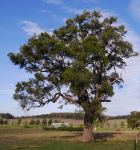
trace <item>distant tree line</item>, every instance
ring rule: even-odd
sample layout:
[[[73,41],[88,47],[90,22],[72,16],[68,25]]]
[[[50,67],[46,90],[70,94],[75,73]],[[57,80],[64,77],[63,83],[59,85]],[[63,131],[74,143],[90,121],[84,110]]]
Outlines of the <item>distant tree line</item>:
[[[84,113],[52,113],[48,114],[45,114],[32,116],[28,116],[29,119],[30,118],[58,118],[67,119],[71,119],[82,120],[84,117]],[[22,119],[27,118],[27,116],[22,116],[19,118],[24,118]]]
[[[62,113],[56,113],[44,114],[32,116],[28,116],[28,118],[55,118],[70,119],[83,120],[84,116],[84,113],[80,112],[81,113],[73,113],[66,112]],[[126,119],[130,116],[128,115],[120,115],[122,116],[118,115],[120,116],[103,116],[111,120],[116,119]],[[22,116],[19,118],[27,118],[27,116]]]
[[[48,119],[48,120],[44,118],[42,119],[36,119],[32,118],[29,120],[22,119],[24,120],[20,119],[18,119],[17,124],[20,125],[35,125],[39,126],[37,125],[47,126],[51,126],[52,123],[55,122],[53,123],[58,123],[59,121],[55,119],[56,120]]]
[[[109,116],[107,117],[111,120],[116,119],[126,119],[130,116],[128,115],[120,115],[116,116]]]
[[[71,119],[82,120],[84,117],[84,113],[81,112],[79,113],[80,112],[76,113],[78,112],[74,113],[64,112],[65,113],[61,112],[63,113],[56,113],[44,114],[32,116],[26,116],[16,117],[9,113],[0,113],[0,118],[9,119],[18,119],[33,118],[58,118],[67,119]],[[120,115],[116,116],[103,116],[110,120],[117,119],[127,119],[132,115]]]
[[[14,119],[15,118],[12,114],[8,113],[0,113],[0,118],[9,119]]]

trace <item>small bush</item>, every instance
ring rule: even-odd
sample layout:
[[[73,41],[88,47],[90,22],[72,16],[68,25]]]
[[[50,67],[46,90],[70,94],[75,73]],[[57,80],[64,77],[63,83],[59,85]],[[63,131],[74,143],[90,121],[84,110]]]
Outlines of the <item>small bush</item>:
[[[30,121],[30,125],[35,125],[36,123],[34,119],[31,119]]]
[[[39,125],[41,124],[39,119],[35,121],[37,122],[34,124]]]
[[[17,124],[20,125],[22,121],[22,119],[18,119],[18,120]]]
[[[121,128],[124,128],[125,127],[125,123],[122,121],[120,124]]]
[[[52,119],[49,119],[48,122],[48,126],[51,126],[52,122],[53,122]]]
[[[0,125],[3,124],[4,124],[4,119],[1,118],[0,121]]]
[[[47,126],[47,120],[45,118],[43,119],[41,124],[44,126]]]

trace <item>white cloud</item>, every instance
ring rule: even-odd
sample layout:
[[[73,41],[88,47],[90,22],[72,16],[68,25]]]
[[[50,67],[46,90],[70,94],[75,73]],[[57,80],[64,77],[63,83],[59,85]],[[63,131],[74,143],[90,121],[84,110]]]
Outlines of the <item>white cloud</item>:
[[[129,9],[130,11],[136,19],[140,19],[140,0],[131,0],[130,2]]]
[[[47,32],[48,34],[52,35],[52,33],[54,29],[52,28],[47,29],[40,27],[37,23],[27,20],[22,20],[20,21],[21,29],[30,36],[32,36],[34,34],[38,35],[39,34],[43,32]]]
[[[81,9],[71,8],[66,6],[62,6],[61,9],[64,10],[69,13],[77,14],[81,14],[84,10],[85,9]]]
[[[97,3],[97,0],[82,0],[83,3]]]
[[[62,1],[60,0],[44,0],[45,3],[53,5],[58,5],[62,4]]]
[[[100,11],[101,11],[101,12],[103,16],[103,18],[110,17],[110,16],[119,17],[119,14],[115,13],[116,12],[105,10],[106,9],[102,10],[98,9],[100,8],[95,8]]]
[[[41,27],[36,23],[31,21],[26,20],[22,20],[21,19],[20,24],[23,26],[21,27],[23,31],[27,33],[27,34],[31,36],[31,35],[36,34],[40,34],[41,32],[45,32],[45,29]]]
[[[59,9],[63,10],[69,13],[75,14],[79,14],[83,12],[84,9],[72,8],[63,4],[65,3],[61,0],[42,0],[47,4],[55,5],[59,6]],[[87,2],[93,2],[95,0],[88,0]],[[82,0],[82,2],[86,2],[87,1],[86,0]]]

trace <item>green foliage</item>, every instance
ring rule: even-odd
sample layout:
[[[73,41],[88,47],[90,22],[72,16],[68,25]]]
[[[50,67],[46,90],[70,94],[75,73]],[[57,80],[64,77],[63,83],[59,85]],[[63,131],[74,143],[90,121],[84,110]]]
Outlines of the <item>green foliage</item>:
[[[27,119],[26,121],[25,119],[24,124],[27,125],[28,123]]]
[[[47,120],[44,118],[42,121],[42,125],[45,126],[47,126]]]
[[[5,126],[6,125],[8,124],[8,120],[5,119],[4,122]]]
[[[102,85],[99,92],[102,96],[102,93],[105,93],[109,95],[109,96],[113,96],[114,95],[113,88],[108,82],[109,81],[103,81]]]
[[[20,125],[22,121],[22,119],[18,119],[18,120],[17,124]]]
[[[133,129],[138,129],[140,126],[140,112],[132,112],[127,120],[128,124],[128,128],[129,127]]]
[[[48,126],[51,126],[52,123],[52,119],[49,119],[48,122]]]
[[[60,113],[52,113],[45,115],[45,117],[52,118],[58,118],[71,119],[75,119],[82,120],[84,117],[84,113],[83,112],[81,113],[77,112],[79,113],[64,112]],[[44,116],[39,116],[42,117]]]
[[[40,125],[40,121],[41,120],[37,119],[35,124],[38,125]]]
[[[0,118],[0,125],[4,124],[4,119]]]
[[[34,119],[31,119],[30,121],[30,125],[35,125],[36,123]]]
[[[0,119],[0,125],[4,125],[8,124],[8,120],[1,118]]]

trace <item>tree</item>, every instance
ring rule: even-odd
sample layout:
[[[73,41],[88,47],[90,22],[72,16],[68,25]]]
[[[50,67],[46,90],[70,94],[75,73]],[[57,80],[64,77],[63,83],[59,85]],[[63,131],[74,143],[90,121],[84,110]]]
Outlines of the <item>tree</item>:
[[[2,118],[0,118],[0,125],[4,124],[4,119]]]
[[[28,121],[26,119],[24,122],[24,125],[28,125]]]
[[[5,119],[3,123],[3,124],[7,125],[8,124],[8,120]]]
[[[30,125],[35,125],[35,123],[36,123],[34,119],[31,119],[30,121]]]
[[[65,104],[73,104],[83,109],[84,113],[84,127],[83,138],[86,142],[95,139],[92,132],[94,116],[98,117],[103,109],[102,108],[102,102],[111,102],[108,98],[114,95],[114,84],[118,84],[121,88],[123,80],[118,71],[126,66],[126,60],[131,57],[137,55],[132,46],[129,42],[125,40],[126,30],[124,26],[114,26],[118,19],[114,17],[103,18],[100,12],[95,11],[93,12],[84,11],[81,15],[71,18],[66,21],[65,25],[58,29],[53,31],[51,35],[47,33],[42,33],[39,35],[35,35],[28,40],[27,44],[21,46],[19,53],[9,53],[8,55],[13,63],[21,68],[26,70],[26,72],[31,73],[33,77],[28,80],[30,81],[17,82],[14,99],[18,101],[23,109],[27,109],[28,110],[35,107],[41,107],[51,102],[55,103],[56,102],[63,99]]]
[[[36,125],[40,125],[40,120],[38,118],[36,121]]]
[[[131,113],[127,120],[128,126],[129,127],[133,129],[134,131],[134,129],[138,129],[140,126],[140,112],[131,112]]]
[[[45,126],[47,126],[47,120],[44,118],[42,121],[42,125]]]
[[[18,120],[17,124],[20,125],[21,125],[22,119],[18,119]]]
[[[48,122],[48,126],[51,126],[52,122],[53,122],[52,119],[49,119]]]

